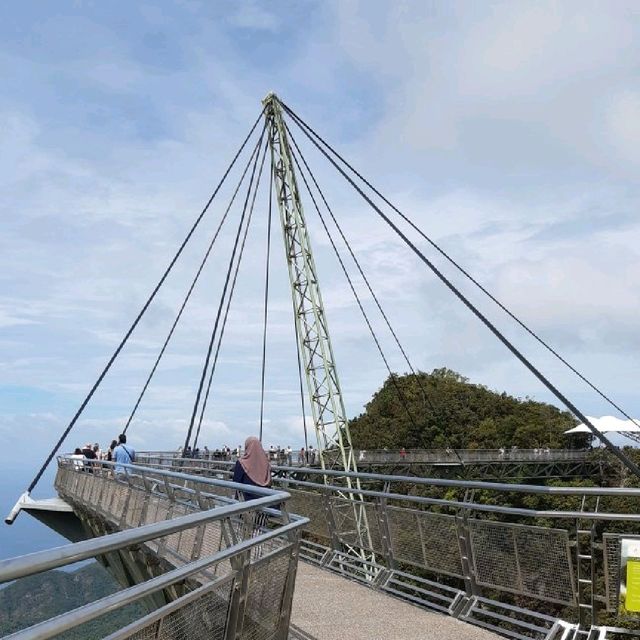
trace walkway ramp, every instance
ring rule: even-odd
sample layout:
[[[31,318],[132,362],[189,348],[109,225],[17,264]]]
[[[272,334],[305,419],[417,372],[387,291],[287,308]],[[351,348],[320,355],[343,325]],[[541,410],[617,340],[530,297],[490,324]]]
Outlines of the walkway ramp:
[[[500,636],[451,617],[417,607],[321,568],[301,561],[298,566],[291,622],[296,637],[312,640],[495,640]]]

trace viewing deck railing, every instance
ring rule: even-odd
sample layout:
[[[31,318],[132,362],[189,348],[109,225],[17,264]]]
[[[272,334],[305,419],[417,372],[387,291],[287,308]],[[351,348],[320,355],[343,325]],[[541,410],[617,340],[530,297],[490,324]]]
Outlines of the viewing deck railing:
[[[131,624],[108,635],[109,640],[165,638],[240,640],[287,639],[301,527],[307,523],[304,518],[290,517],[283,508],[290,495],[283,490],[252,489],[260,498],[247,502],[238,502],[231,499],[243,486],[221,479],[196,477],[164,470],[124,464],[127,473],[115,475],[113,465],[107,462],[81,461],[60,457],[55,486],[90,528],[119,531],[85,541],[0,562],[0,584],[91,558],[101,557],[108,564],[117,561],[113,553],[125,551],[155,557],[144,580],[124,590],[7,636],[17,640],[52,638],[65,631],[82,628],[82,638],[91,635],[91,622],[135,602],[144,602],[150,611]]]
[[[344,481],[345,472],[294,467],[276,467],[274,483],[290,492],[289,509],[308,518],[301,554],[305,559],[363,581],[390,594],[449,614],[515,638],[559,638],[566,629],[601,627],[602,637],[640,637],[640,619],[620,611],[621,543],[624,538],[640,536],[640,488],[558,487],[438,479],[359,473],[362,490],[349,489]],[[194,474],[226,476],[234,463],[178,458],[160,460],[155,454],[140,454],[141,461],[187,469]],[[357,530],[354,502],[338,495],[351,492],[365,501],[358,507],[364,510],[369,529],[367,537]]]
[[[466,464],[492,462],[526,462],[581,461],[586,459],[592,450],[587,449],[550,449],[546,448],[532,449],[506,448],[506,449],[409,449],[404,451],[396,449],[392,450],[383,449],[361,450],[354,450],[355,460],[368,464],[387,464],[392,463],[421,464]],[[317,455],[308,451],[303,457],[300,451],[293,451],[290,455],[282,450],[278,452],[271,452],[271,462],[304,466],[318,464]],[[195,457],[196,459],[229,461],[238,457],[230,453],[226,454],[222,451],[200,450]],[[181,454],[179,453],[160,451],[147,451],[146,455],[162,460],[171,459]]]
[[[408,464],[430,464],[447,463],[451,464],[511,461],[516,462],[574,461],[584,460],[589,450],[549,449],[545,448],[535,449],[530,449],[508,448],[510,449],[451,449],[421,450],[413,449],[404,451],[400,450],[358,450],[354,452],[356,460],[370,464],[374,463],[404,462]]]

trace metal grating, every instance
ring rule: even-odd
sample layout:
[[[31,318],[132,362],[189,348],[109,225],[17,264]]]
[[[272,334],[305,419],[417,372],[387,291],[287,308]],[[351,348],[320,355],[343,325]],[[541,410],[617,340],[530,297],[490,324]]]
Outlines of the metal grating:
[[[306,525],[305,530],[312,534],[326,539],[330,539],[329,524],[327,520],[325,506],[325,499],[322,494],[291,489],[287,487],[287,491],[292,496],[287,502],[287,508],[289,512],[304,516],[309,518],[310,522]]]
[[[447,515],[387,506],[386,510],[393,555],[396,560],[424,568],[433,572],[462,577],[463,574],[458,542],[458,536],[455,517]]]
[[[469,523],[470,536],[477,583],[481,585],[564,604],[573,604],[575,600],[573,581],[573,572],[569,552],[567,531],[563,530],[510,524],[472,519]]]
[[[339,539],[344,545],[367,549],[377,552],[382,552],[381,536],[375,504],[363,503],[342,498],[331,498],[330,503],[335,525],[336,532]],[[363,515],[359,511],[364,513],[368,527],[369,536],[363,535],[363,531],[359,531],[357,525],[357,515]]]
[[[621,548],[620,539],[617,534],[608,534],[603,534],[604,556],[604,572],[607,606],[607,610],[611,612],[617,612],[619,605],[619,595],[618,586],[620,583],[620,558]]]
[[[230,585],[226,585],[212,590],[174,611],[163,618],[159,633],[157,636],[158,640],[224,640],[230,596]]]
[[[146,494],[147,493],[139,489],[130,489],[130,495],[124,519],[125,525],[129,527],[135,527],[140,526]]]
[[[289,566],[289,558],[291,547],[287,547],[282,551],[255,565],[251,565],[243,626],[241,636],[241,640],[269,640],[276,637],[280,619]]]

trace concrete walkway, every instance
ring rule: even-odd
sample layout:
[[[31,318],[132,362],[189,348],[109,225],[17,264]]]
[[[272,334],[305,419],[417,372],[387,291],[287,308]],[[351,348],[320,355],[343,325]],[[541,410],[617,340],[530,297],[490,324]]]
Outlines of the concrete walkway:
[[[420,608],[304,562],[299,562],[291,621],[294,633],[292,637],[320,640],[497,640],[500,636],[448,616]]]

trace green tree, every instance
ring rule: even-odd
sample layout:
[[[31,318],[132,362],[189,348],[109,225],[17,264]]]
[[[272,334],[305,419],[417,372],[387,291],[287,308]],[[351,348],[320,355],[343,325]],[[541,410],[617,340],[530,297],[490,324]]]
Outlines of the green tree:
[[[367,404],[363,413],[349,422],[354,447],[367,449],[384,448],[496,448],[503,447],[536,448],[540,447],[561,448],[581,448],[587,446],[588,438],[580,436],[568,438],[563,432],[576,425],[577,421],[572,415],[549,404],[513,397],[505,393],[493,391],[482,385],[474,384],[458,373],[445,367],[431,372],[390,376]]]

